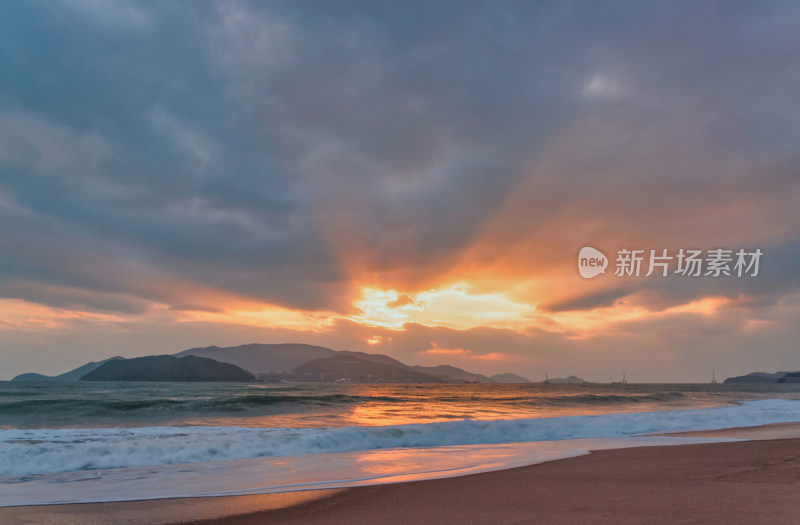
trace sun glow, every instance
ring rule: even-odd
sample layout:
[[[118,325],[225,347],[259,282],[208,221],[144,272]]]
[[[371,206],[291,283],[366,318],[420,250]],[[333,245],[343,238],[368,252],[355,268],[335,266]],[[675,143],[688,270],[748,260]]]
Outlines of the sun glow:
[[[464,356],[468,356],[471,352],[468,350],[461,348],[441,348],[435,343],[431,343],[431,348],[428,349],[421,352],[422,354],[437,355]]]
[[[107,324],[124,322],[125,318],[119,315],[71,309],[53,307],[19,299],[5,299],[0,299],[0,331],[18,330],[23,331],[36,331],[62,329],[73,323],[102,323]]]
[[[179,321],[188,322],[217,322],[274,328],[281,328],[314,332],[322,331],[334,325],[341,317],[329,312],[314,312],[284,308],[272,305],[266,305],[262,308],[251,310],[227,310],[220,312],[190,311],[181,313]]]
[[[528,323],[533,310],[530,305],[517,303],[499,294],[471,294],[463,284],[439,290],[429,290],[416,293],[403,293],[393,290],[381,290],[367,287],[362,290],[362,298],[354,303],[361,313],[351,316],[350,319],[363,324],[397,330],[401,330],[406,323],[415,323],[430,326],[439,326],[457,329],[467,329],[479,326],[512,329],[523,329]]]
[[[435,342],[431,342],[431,347],[418,353],[424,355],[446,356],[487,361],[515,361],[520,359],[516,356],[500,352],[492,352],[484,354],[475,354],[472,350],[461,348],[440,348]]]
[[[537,316],[536,321],[537,325],[548,331],[563,334],[569,339],[585,339],[613,330],[623,323],[641,321],[648,319],[654,319],[683,314],[710,316],[716,314],[720,309],[730,302],[728,298],[712,297],[707,297],[658,311],[654,311],[639,304],[621,304],[585,311],[573,311],[548,313]]]
[[[175,309],[166,304],[154,303],[141,312],[102,313],[84,308],[58,308],[20,300],[5,299],[0,301],[0,331],[63,330],[78,324],[121,325],[146,318],[182,322],[209,322],[316,333],[335,331],[340,323],[354,323],[361,326],[360,340],[373,348],[392,343],[391,332],[403,331],[410,325],[466,330],[477,328],[491,328],[529,334],[535,331],[556,334],[566,339],[582,340],[626,330],[630,323],[676,316],[715,317],[735,300],[722,297],[705,297],[659,310],[648,307],[646,298],[634,295],[610,305],[585,310],[551,311],[538,305],[551,291],[528,286],[517,286],[515,296],[495,292],[495,286],[480,288],[481,282],[462,282],[446,287],[415,291],[360,287],[349,311],[293,309],[254,300],[219,301],[219,310],[185,308]],[[472,360],[499,361],[508,360],[508,356],[500,352],[477,354],[465,348],[433,345],[420,353]],[[755,332],[767,324],[751,323],[748,328]],[[211,301],[196,301],[203,304],[215,304]]]

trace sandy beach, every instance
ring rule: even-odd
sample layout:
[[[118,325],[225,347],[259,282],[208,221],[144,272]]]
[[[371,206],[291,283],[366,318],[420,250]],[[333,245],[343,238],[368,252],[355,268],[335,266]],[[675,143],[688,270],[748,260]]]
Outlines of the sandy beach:
[[[748,441],[596,451],[589,455],[518,468],[446,479],[339,490],[299,492],[270,495],[0,509],[0,521],[4,524],[93,525],[103,523],[186,523],[212,525],[288,524],[421,523],[664,524],[685,523],[724,524],[797,524],[800,513],[800,424],[790,424],[692,434],[752,440]]]
[[[791,439],[614,450],[527,467],[450,479],[354,489],[291,508],[231,518],[193,522],[208,525],[292,524],[417,523],[509,523],[576,524],[598,523],[623,524],[796,524],[800,515],[800,440]]]

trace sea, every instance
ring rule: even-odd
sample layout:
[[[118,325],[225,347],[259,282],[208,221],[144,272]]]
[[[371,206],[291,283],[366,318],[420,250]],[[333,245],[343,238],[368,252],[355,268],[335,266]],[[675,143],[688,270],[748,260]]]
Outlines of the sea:
[[[706,438],[658,436],[663,433],[726,428],[800,421],[800,384],[493,384],[205,383],[0,382],[0,506],[106,501],[260,493],[344,487],[454,476],[513,467],[582,454],[597,449],[721,441]]]

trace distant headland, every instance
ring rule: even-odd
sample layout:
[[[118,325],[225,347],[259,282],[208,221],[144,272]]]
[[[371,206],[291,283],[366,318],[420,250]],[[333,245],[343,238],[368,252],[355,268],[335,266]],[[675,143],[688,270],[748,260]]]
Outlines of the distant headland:
[[[339,351],[324,347],[297,343],[280,344],[250,344],[232,347],[211,346],[186,350],[173,355],[150,356],[128,359],[116,356],[102,361],[90,362],[64,374],[50,376],[34,373],[17,375],[12,381],[254,381],[277,382],[349,382],[372,383],[533,383],[527,378],[510,372],[487,376],[449,365],[429,366],[410,366],[386,355],[343,350]],[[571,377],[550,382],[584,382],[581,378]]]

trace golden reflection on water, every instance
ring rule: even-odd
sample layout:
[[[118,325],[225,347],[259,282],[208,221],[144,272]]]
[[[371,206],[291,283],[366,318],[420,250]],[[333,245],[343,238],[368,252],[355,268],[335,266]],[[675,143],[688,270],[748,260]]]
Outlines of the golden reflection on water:
[[[420,454],[418,449],[398,448],[400,449],[380,449],[364,451],[355,456],[355,461],[361,471],[372,474],[384,475],[392,475],[430,470],[442,466],[431,463],[430,457]],[[491,464],[505,460],[509,457],[509,452],[503,448],[487,446],[480,448],[480,463],[485,464]],[[462,458],[472,450],[477,450],[477,447],[463,446],[452,446],[448,447],[436,447],[430,450],[436,453],[445,453],[450,452],[460,454]],[[465,464],[469,464],[468,460]]]
[[[554,390],[536,384],[523,389],[518,385],[443,385],[437,388],[427,384],[424,389],[414,385],[351,385],[360,395],[377,399],[350,407],[340,416],[347,426],[381,426],[439,422],[468,419],[479,420],[490,420],[574,416],[613,412],[614,406],[580,407],[571,403],[567,406],[548,406],[545,400],[554,396]],[[403,397],[402,402],[381,400],[388,396],[395,398]],[[557,394],[566,401],[571,394],[562,391]],[[638,409],[647,408],[639,405]]]
[[[420,467],[419,457],[415,456],[414,452],[403,449],[389,449],[387,450],[378,450],[368,451],[358,455],[356,461],[360,465],[360,469],[371,474],[390,475],[409,471]]]
[[[629,385],[457,384],[310,384],[300,385],[262,385],[252,387],[268,396],[291,397],[292,401],[269,405],[269,414],[254,417],[247,413],[223,415],[198,419],[197,424],[293,428],[359,426],[364,427],[387,426],[443,422],[468,419],[478,421],[526,419],[654,411],[721,406],[737,395],[733,391],[723,398],[715,397],[716,391],[705,385],[692,386],[690,390],[681,385]],[[310,402],[303,403],[304,396],[309,396]],[[754,394],[741,394],[751,399]]]

